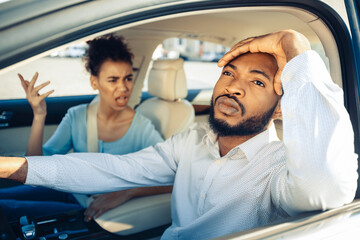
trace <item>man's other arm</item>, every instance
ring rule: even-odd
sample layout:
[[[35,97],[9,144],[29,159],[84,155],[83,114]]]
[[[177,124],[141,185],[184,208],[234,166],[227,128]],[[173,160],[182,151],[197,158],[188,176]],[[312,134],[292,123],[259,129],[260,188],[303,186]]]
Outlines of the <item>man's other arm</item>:
[[[272,183],[272,195],[274,202],[291,215],[304,211],[315,210],[324,210],[341,206],[351,202],[354,197],[357,185],[357,156],[354,152],[354,136],[349,116],[343,104],[343,92],[338,86],[334,84],[320,56],[315,51],[307,51],[298,56],[287,64],[282,74],[282,83],[284,90],[284,95],[281,101],[281,106],[283,117],[283,139],[286,150],[286,168],[277,175]]]

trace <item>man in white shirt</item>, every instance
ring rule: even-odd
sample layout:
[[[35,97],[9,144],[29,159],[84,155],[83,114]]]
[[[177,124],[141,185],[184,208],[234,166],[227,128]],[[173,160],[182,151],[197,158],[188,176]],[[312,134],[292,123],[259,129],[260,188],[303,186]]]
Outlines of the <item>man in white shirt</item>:
[[[341,206],[353,200],[357,186],[357,156],[354,152],[354,137],[349,117],[343,105],[342,90],[333,83],[320,57],[310,47],[308,40],[301,34],[291,30],[287,30],[255,38],[250,38],[240,42],[220,60],[219,66],[225,66],[214,90],[211,104],[210,125],[206,123],[197,124],[187,131],[172,137],[164,142],[135,153],[121,156],[93,153],[79,153],[62,156],[14,158],[0,157],[0,177],[6,177],[34,185],[40,185],[66,191],[93,194],[143,186],[174,185],[172,197],[172,225],[164,232],[163,239],[207,239],[259,226],[281,218],[312,210],[324,210]],[[283,121],[283,141],[279,141],[271,120],[282,115]]]

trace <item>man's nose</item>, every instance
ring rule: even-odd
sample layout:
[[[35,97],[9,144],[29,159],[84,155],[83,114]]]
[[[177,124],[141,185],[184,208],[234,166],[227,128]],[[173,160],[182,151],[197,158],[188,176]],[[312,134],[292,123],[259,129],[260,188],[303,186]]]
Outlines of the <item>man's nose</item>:
[[[234,95],[238,97],[238,98],[242,98],[245,97],[246,93],[246,92],[245,88],[244,83],[240,82],[242,81],[236,80],[232,80],[225,88],[225,92],[230,95]]]

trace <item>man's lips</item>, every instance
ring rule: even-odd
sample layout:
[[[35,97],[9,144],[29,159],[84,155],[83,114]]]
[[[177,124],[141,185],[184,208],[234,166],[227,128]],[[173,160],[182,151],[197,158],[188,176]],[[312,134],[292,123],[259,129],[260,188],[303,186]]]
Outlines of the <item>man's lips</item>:
[[[219,110],[224,113],[228,115],[231,115],[239,112],[240,111],[240,107],[239,106],[235,100],[227,97],[222,97],[218,99],[217,104]]]
[[[228,95],[220,95],[222,96],[218,96],[215,100],[215,104],[216,104],[219,111],[226,115],[233,115],[238,113],[241,112],[241,116],[245,114],[245,109],[243,105],[236,99],[236,97]]]

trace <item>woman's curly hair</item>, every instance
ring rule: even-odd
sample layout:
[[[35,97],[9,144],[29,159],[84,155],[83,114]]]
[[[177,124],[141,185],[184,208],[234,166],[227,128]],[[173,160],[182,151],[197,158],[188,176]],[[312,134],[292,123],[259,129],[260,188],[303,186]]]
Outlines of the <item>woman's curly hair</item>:
[[[134,56],[130,50],[125,42],[123,37],[111,34],[107,35],[95,38],[95,39],[87,41],[88,47],[86,54],[84,58],[85,64],[86,69],[91,75],[98,76],[101,66],[104,62],[108,60],[117,61],[121,61],[129,63],[132,66],[133,63],[132,60]]]

